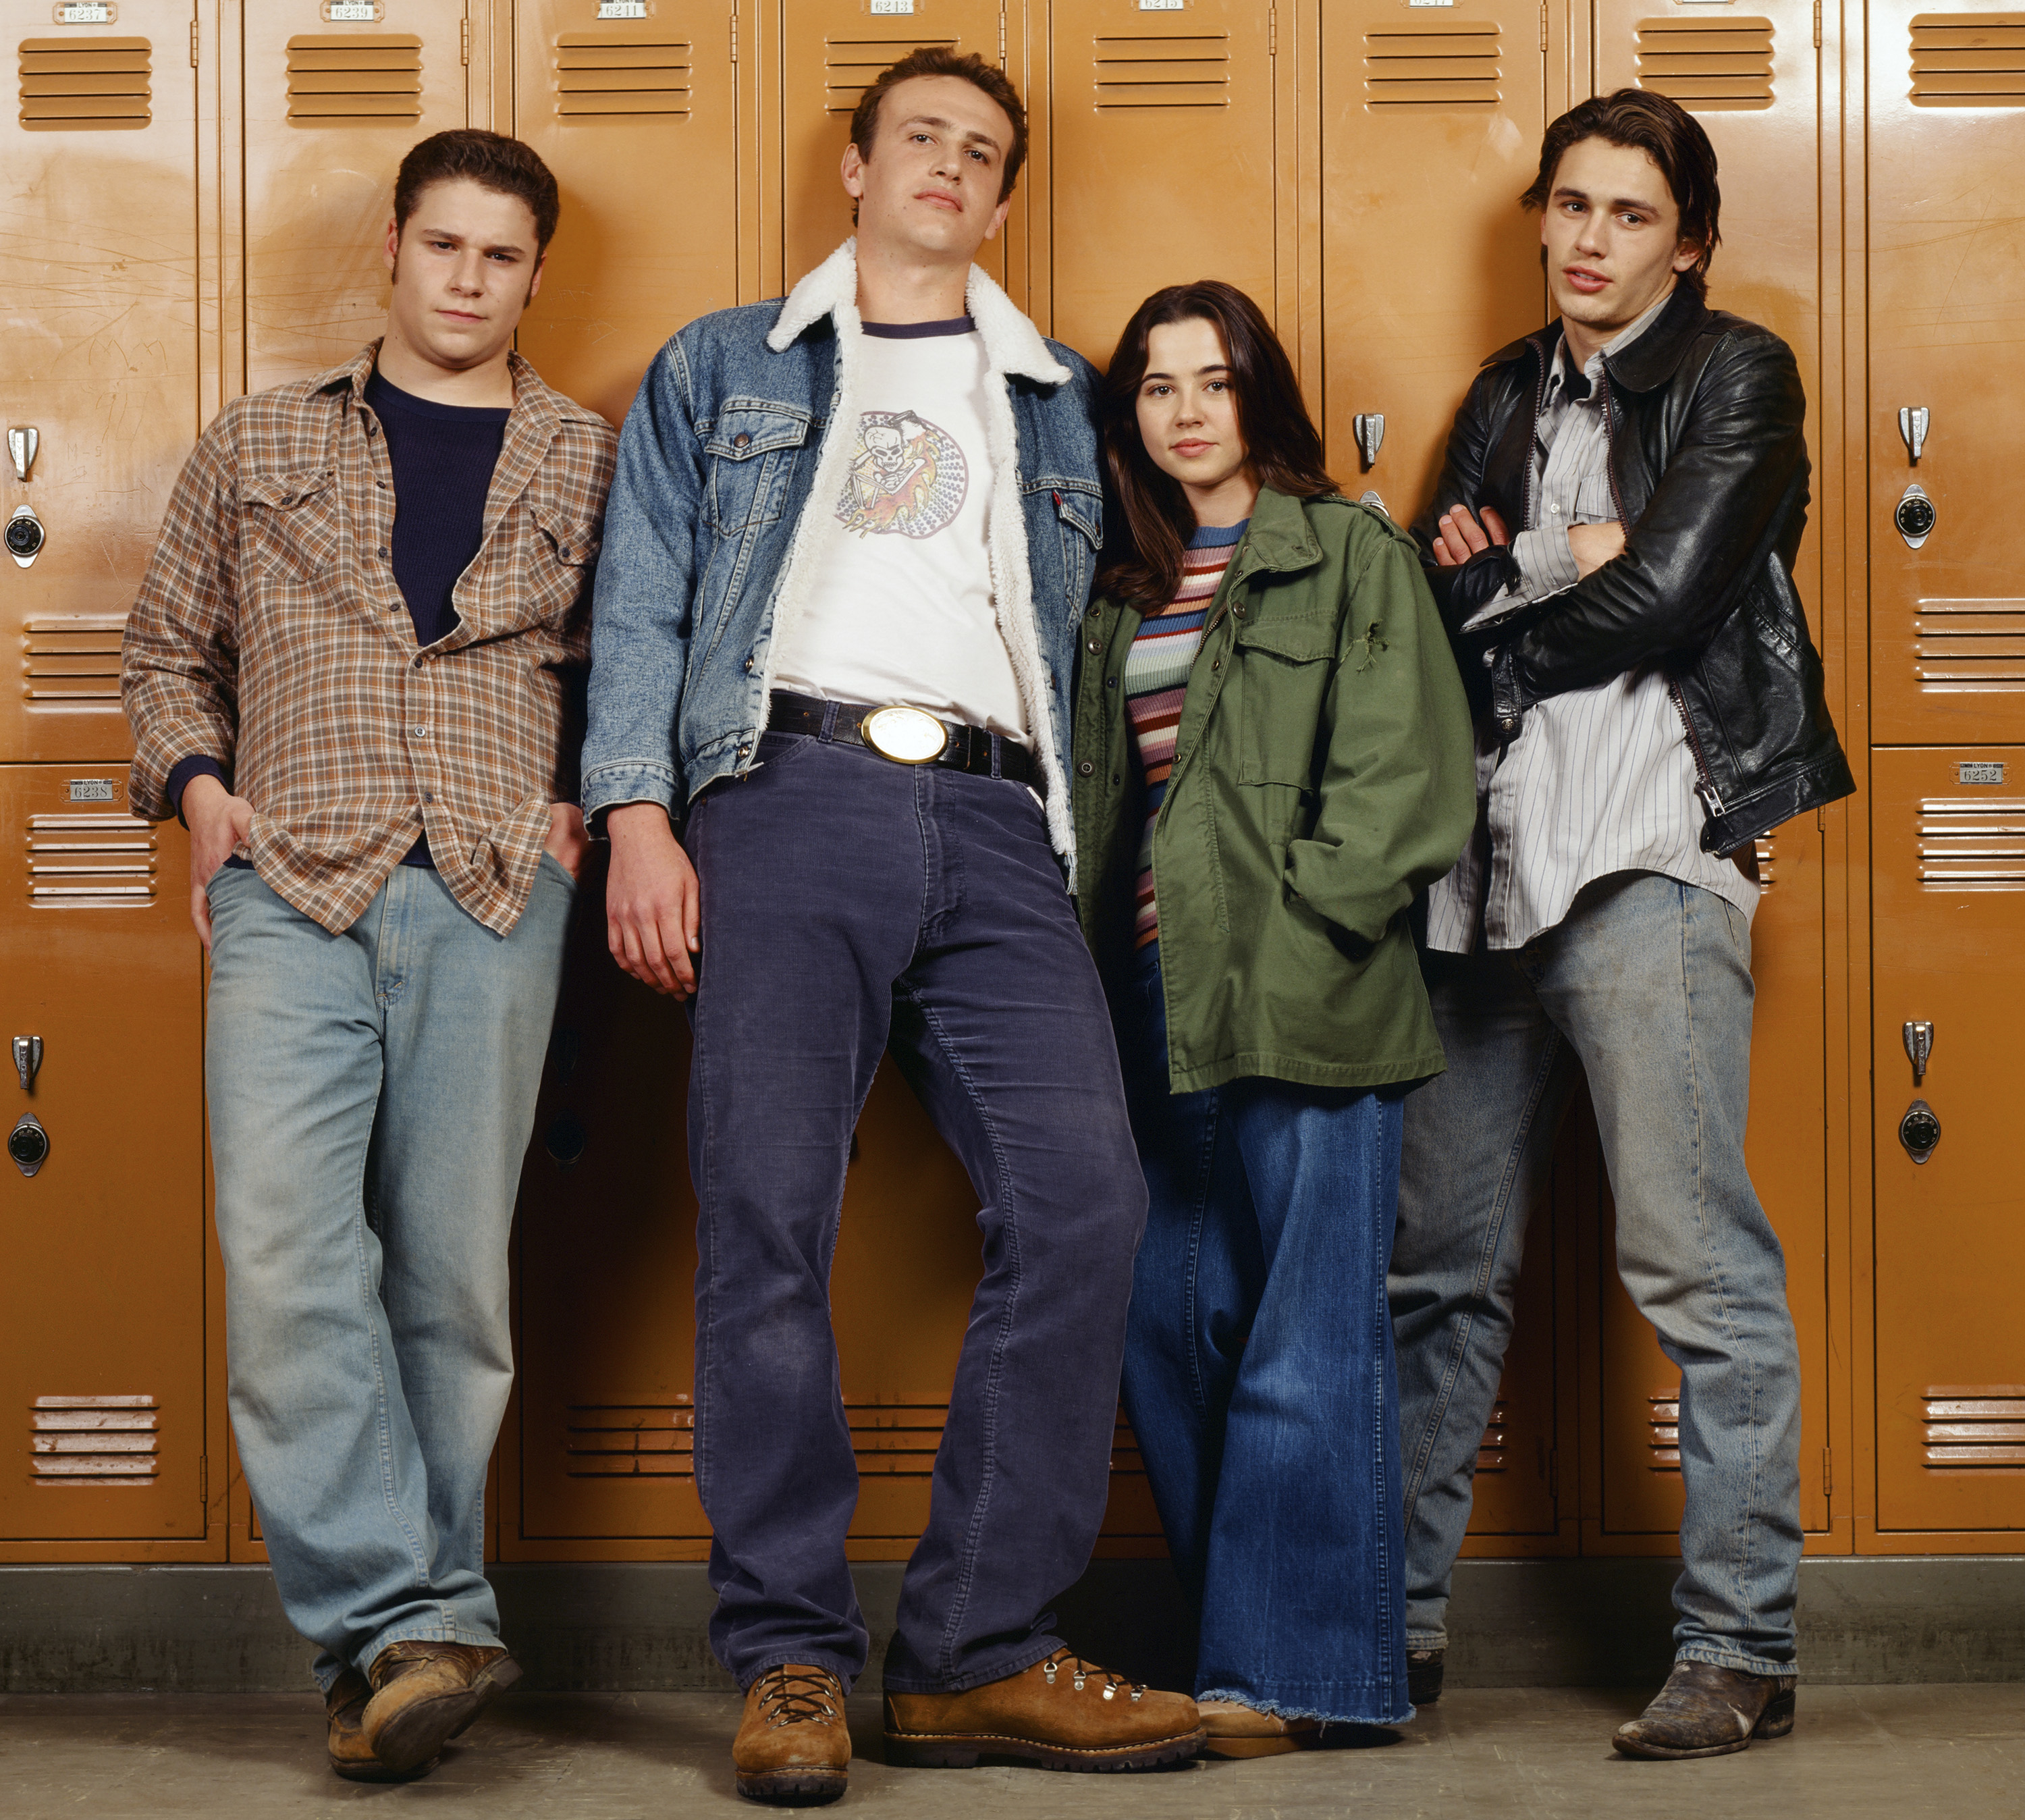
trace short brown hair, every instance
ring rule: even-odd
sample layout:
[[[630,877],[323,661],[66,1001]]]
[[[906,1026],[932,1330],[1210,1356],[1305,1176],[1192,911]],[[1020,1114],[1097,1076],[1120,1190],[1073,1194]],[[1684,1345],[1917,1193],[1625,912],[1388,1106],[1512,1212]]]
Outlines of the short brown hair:
[[[976,53],[960,53],[946,46],[919,46],[880,73],[859,100],[851,119],[851,142],[867,161],[884,92],[902,81],[920,76],[953,76],[970,82],[1004,110],[1012,127],[1012,142],[1005,156],[999,201],[1010,197],[1027,153],[1027,130],[1025,111],[1016,89],[1003,72]]]
[[[1560,160],[1571,146],[1591,137],[1648,153],[1665,178],[1680,213],[1680,238],[1699,248],[1699,259],[1681,278],[1698,296],[1705,294],[1707,275],[1719,236],[1720,200],[1716,154],[1704,129],[1679,103],[1659,94],[1628,87],[1583,101],[1551,123],[1543,140],[1538,176],[1520,199],[1523,207],[1543,211],[1547,207]]]
[[[1098,406],[1107,465],[1124,523],[1126,547],[1105,563],[1097,579],[1100,593],[1144,611],[1171,601],[1182,585],[1185,545],[1198,525],[1182,483],[1157,465],[1146,449],[1137,415],[1137,394],[1148,369],[1152,329],[1200,318],[1215,327],[1225,351],[1249,473],[1258,483],[1303,500],[1333,495],[1339,490],[1325,468],[1321,440],[1305,406],[1292,363],[1262,310],[1247,293],[1220,280],[1202,280],[1160,289],[1141,303],[1126,325],[1101,383]]]
[[[402,161],[396,178],[394,201],[397,231],[403,232],[424,190],[441,182],[467,179],[490,191],[521,199],[535,219],[538,252],[545,251],[556,230],[560,212],[557,180],[538,154],[518,139],[480,129],[454,129],[436,134],[413,146]]]

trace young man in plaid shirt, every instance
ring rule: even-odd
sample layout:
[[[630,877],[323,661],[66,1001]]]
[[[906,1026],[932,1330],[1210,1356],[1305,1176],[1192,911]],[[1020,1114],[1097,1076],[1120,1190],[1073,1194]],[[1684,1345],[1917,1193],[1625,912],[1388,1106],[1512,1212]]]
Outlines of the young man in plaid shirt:
[[[335,370],[226,406],[183,470],[125,638],[122,693],[136,743],[130,800],[142,815],[180,814],[191,833],[193,918],[211,955],[205,1066],[219,1236],[226,1267],[230,1410],[237,1440],[285,1609],[321,1651],[333,1768],[355,1780],[417,1775],[517,1672],[499,1641],[497,1606],[483,1571],[483,1487],[512,1377],[506,1242],[557,995],[584,830],[573,801],[592,572],[616,439],[601,419],[548,388],[511,347],[557,219],[555,179],[527,146],[490,133],[458,131],[425,140],[402,164],[385,250],[392,283],[385,337]]]

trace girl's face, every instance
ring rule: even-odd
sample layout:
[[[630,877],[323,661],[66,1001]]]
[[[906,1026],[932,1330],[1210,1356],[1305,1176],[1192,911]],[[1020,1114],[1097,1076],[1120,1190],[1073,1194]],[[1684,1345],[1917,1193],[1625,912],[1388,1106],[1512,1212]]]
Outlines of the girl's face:
[[[1156,465],[1182,483],[1195,501],[1218,493],[1244,476],[1248,452],[1240,428],[1233,379],[1218,329],[1208,320],[1196,318],[1154,327],[1148,333],[1147,369],[1137,394],[1137,420],[1146,450]]]

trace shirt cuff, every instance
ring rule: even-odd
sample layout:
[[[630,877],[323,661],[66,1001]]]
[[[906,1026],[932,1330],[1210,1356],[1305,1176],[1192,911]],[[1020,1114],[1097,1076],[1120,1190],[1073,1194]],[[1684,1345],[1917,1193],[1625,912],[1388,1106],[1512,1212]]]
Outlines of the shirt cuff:
[[[175,809],[179,823],[188,828],[182,811],[182,796],[189,785],[200,776],[213,776],[230,788],[223,768],[217,760],[207,756],[192,756],[178,761],[169,774],[164,795]]]
[[[1520,579],[1513,590],[1519,597],[1528,601],[1537,601],[1571,586],[1581,579],[1581,572],[1571,549],[1565,527],[1534,528],[1520,532],[1512,539],[1511,550],[1520,568]]]

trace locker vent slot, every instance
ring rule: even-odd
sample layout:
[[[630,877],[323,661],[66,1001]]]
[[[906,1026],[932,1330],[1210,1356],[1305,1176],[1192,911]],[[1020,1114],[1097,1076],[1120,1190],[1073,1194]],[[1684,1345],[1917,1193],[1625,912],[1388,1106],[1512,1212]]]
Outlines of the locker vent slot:
[[[621,40],[601,34],[566,31],[557,37],[556,112],[559,116],[687,116],[691,112],[692,43],[684,39]]]
[[[1910,28],[1911,97],[1916,105],[1990,107],[2025,105],[2025,13],[1923,14],[1914,17]]]
[[[2025,798],[1929,799],[1922,799],[1917,828],[1920,878],[1923,889],[1941,892],[2025,890]]]
[[[28,895],[33,908],[87,909],[149,906],[156,899],[157,836],[154,825],[122,812],[31,814],[26,840]]]
[[[38,1396],[31,1410],[30,1440],[32,1483],[46,1487],[139,1486],[153,1482],[158,1473],[156,1399],[149,1395],[65,1396]]]
[[[931,45],[955,50],[961,39],[948,38],[825,39],[825,111],[831,115],[849,116],[881,72],[913,50]]]
[[[1930,1386],[1924,1394],[1923,1463],[1928,1469],[2025,1470],[2025,1385]]]
[[[1638,86],[1673,99],[1696,111],[1759,110],[1773,105],[1773,23],[1763,17],[1648,19],[1637,29]]]
[[[1493,107],[1500,101],[1499,27],[1493,22],[1423,19],[1372,30],[1365,34],[1365,99],[1373,107],[1406,107],[1443,111],[1461,108]]]
[[[421,116],[421,39],[411,35],[314,35],[293,36],[288,42],[288,119],[311,127],[417,121]]]
[[[19,51],[20,125],[29,131],[138,130],[151,121],[150,41],[144,37],[90,39],[23,39]]]
[[[113,710],[118,705],[121,639],[125,622],[124,615],[71,615],[29,618],[23,627],[23,697],[31,706],[77,707],[99,704]]]
[[[1094,99],[1099,109],[1227,108],[1229,105],[1230,63],[1228,34],[1160,36],[1097,36],[1094,40]]]
[[[1675,1386],[1653,1392],[1649,1398],[1649,1467],[1653,1473],[1677,1474],[1680,1472],[1679,1427],[1679,1389]]]
[[[1501,1398],[1495,1402],[1479,1447],[1476,1468],[1477,1475],[1501,1473],[1507,1469],[1507,1404]]]
[[[569,1406],[566,1410],[565,1473],[573,1477],[693,1478],[693,1413],[689,1396],[683,1395],[656,1405],[631,1403]]]
[[[1917,604],[1913,667],[1922,693],[2009,693],[2025,690],[2025,600],[1990,599],[1922,599]]]

